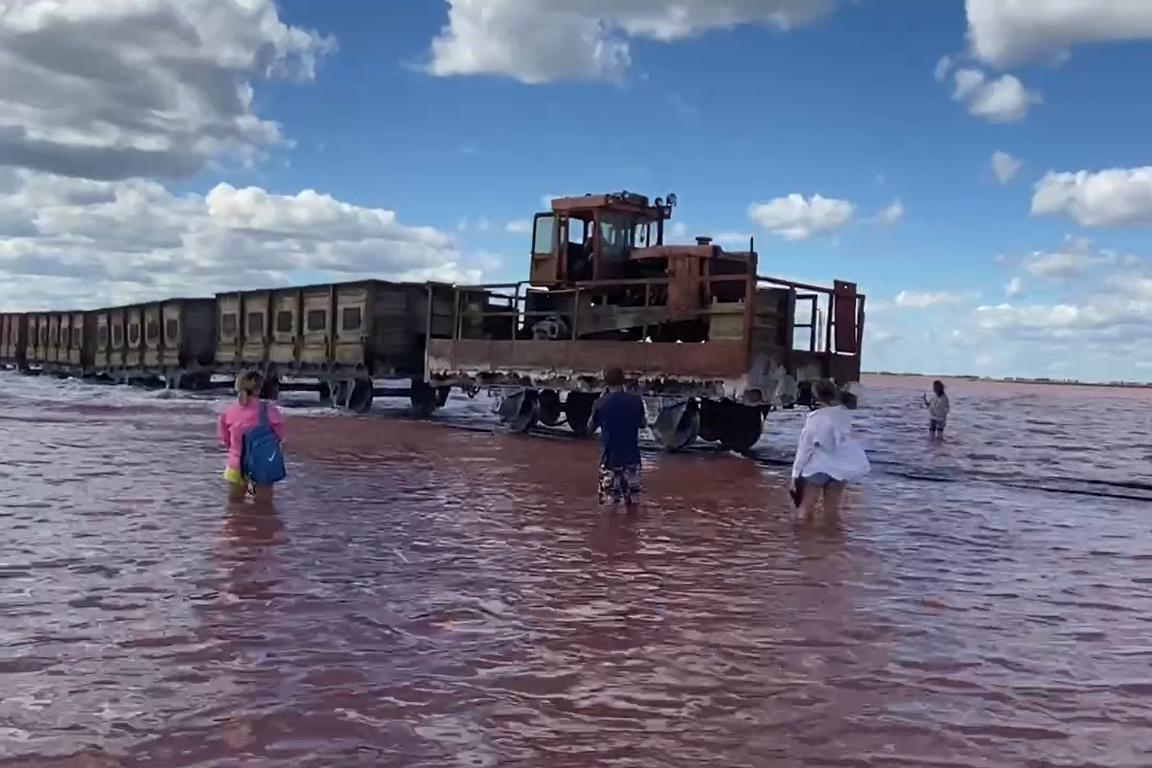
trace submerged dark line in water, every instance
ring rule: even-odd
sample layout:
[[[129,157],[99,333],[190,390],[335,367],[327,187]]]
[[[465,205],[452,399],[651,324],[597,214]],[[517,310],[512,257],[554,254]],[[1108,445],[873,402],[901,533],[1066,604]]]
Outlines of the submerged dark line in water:
[[[943,483],[953,483],[961,480],[1049,493],[1137,501],[1152,503],[1152,497],[1086,489],[1062,488],[1037,484],[1045,482],[1045,477],[1026,483],[968,472],[962,477],[918,473],[913,470],[900,471],[898,463],[881,460],[871,461],[874,467],[878,465],[883,468],[884,474],[913,481]],[[399,417],[409,421],[419,421],[439,426],[479,433],[500,434],[500,427],[438,420],[429,420],[396,413],[393,418]],[[570,433],[546,427],[536,427],[530,433],[530,437],[569,441],[584,440]],[[770,467],[789,467],[792,460],[753,451],[747,458],[759,465]],[[1106,481],[1076,478],[1069,480],[1086,484],[1152,491],[1152,485],[1133,482],[1110,483]],[[704,445],[698,445],[685,450],[680,453],[717,455],[729,452],[722,448]],[[659,446],[643,443],[640,448],[646,453],[657,454],[663,452]]]

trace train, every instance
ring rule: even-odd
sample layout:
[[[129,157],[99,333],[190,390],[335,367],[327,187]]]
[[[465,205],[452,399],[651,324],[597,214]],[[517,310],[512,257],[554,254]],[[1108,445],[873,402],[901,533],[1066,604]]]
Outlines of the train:
[[[454,387],[473,395],[484,389],[499,397],[498,416],[512,431],[527,432],[537,425],[566,426],[577,436],[586,436],[592,405],[603,388],[603,371],[618,366],[657,410],[652,432],[667,451],[679,451],[701,438],[744,453],[760,439],[768,413],[810,403],[812,381],[832,377],[853,406],[861,368],[865,298],[855,283],[837,280],[830,288],[759,275],[753,240],[746,251],[727,251],[704,236],[689,244],[665,244],[665,229],[677,204],[675,194],[656,199],[627,191],[557,198],[533,219],[528,280],[465,286],[443,282],[402,282],[373,279],[220,293],[212,297],[174,298],[115,307],[70,311],[0,312],[0,365],[28,372],[193,390],[209,389],[249,369],[264,372],[270,388],[312,389],[325,404],[357,413],[368,412],[377,396],[407,397],[417,415],[427,417],[443,406]],[[408,380],[408,387],[385,387],[383,381]]]

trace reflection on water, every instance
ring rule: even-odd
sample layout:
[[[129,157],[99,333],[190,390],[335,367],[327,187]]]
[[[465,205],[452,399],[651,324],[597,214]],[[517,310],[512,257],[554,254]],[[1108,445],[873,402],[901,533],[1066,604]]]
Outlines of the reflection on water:
[[[592,766],[926,766],[1144,766],[1151,748],[1152,576],[1146,504],[1138,499],[1147,492],[1150,440],[1131,414],[1143,406],[1144,392],[955,384],[949,437],[939,446],[927,442],[916,382],[872,381],[878,408],[859,416],[877,468],[868,484],[851,495],[841,529],[798,533],[789,524],[784,468],[801,414],[771,420],[757,463],[705,449],[683,456],[649,455],[646,507],[635,517],[605,513],[595,505],[595,447],[591,443],[493,435],[394,418],[331,418],[293,410],[289,418],[291,474],[270,510],[227,509],[218,478],[222,458],[211,441],[215,401],[0,376],[0,527],[0,766]],[[484,404],[466,402],[437,420],[467,426],[483,418]]]

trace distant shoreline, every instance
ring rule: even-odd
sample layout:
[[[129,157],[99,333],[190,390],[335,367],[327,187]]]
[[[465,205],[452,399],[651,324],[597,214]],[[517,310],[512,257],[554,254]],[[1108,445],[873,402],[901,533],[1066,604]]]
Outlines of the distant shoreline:
[[[980,382],[1030,384],[1057,386],[1071,386],[1113,388],[1127,388],[1148,389],[1152,388],[1152,383],[1122,381],[1102,382],[1082,381],[1069,379],[1033,378],[1011,377],[1004,378],[986,377],[971,375],[941,375],[879,371],[865,371],[860,375],[911,378],[940,379]]]

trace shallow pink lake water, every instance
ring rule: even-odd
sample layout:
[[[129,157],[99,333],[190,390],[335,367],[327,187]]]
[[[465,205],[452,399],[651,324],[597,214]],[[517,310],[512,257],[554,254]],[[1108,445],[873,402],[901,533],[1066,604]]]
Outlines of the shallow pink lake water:
[[[948,438],[938,445],[926,441],[920,379],[872,379],[873,407],[857,414],[874,461],[874,475],[852,494],[841,528],[797,533],[787,521],[786,467],[803,414],[773,415],[754,461],[703,447],[680,456],[646,455],[647,508],[636,520],[604,513],[595,506],[595,445],[559,437],[494,435],[487,402],[455,400],[429,424],[405,419],[400,403],[359,419],[288,407],[290,473],[272,514],[226,512],[212,422],[221,400],[0,375],[0,766],[292,766],[877,766],[1152,766],[1152,448],[1147,391],[954,382]]]

